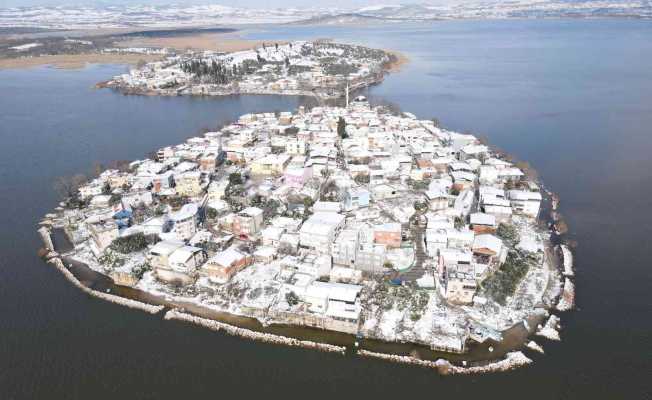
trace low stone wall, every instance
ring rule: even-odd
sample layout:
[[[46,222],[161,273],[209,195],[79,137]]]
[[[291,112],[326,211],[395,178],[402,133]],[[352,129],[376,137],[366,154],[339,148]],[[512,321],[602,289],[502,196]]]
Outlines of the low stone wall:
[[[329,317],[306,313],[275,311],[269,311],[268,318],[272,321],[268,321],[268,325],[270,323],[292,324],[293,325],[304,326],[356,335],[358,330],[357,323],[337,320]]]
[[[50,230],[46,227],[44,226],[38,229],[38,231],[41,237],[46,249],[49,251],[55,251],[54,245],[52,239]]]
[[[170,310],[165,314],[164,319],[169,320],[179,320],[195,324],[209,329],[215,331],[223,331],[230,335],[268,343],[279,344],[294,347],[298,347],[317,350],[326,352],[344,354],[346,349],[345,347],[297,339],[268,333],[258,332],[243,328],[238,327],[221,322],[191,315],[174,310]]]
[[[129,299],[119,296],[92,290],[81,283],[74,275],[71,271],[66,268],[62,260],[58,257],[54,256],[49,258],[48,262],[55,266],[68,280],[81,290],[90,295],[112,303],[118,304],[129,308],[136,309],[147,312],[151,314],[156,314],[163,310],[165,307],[161,305],[157,306],[140,302],[135,300]]]
[[[358,350],[357,354],[363,357],[376,358],[388,361],[425,367],[436,369],[440,374],[474,374],[506,371],[530,364],[533,361],[527,357],[521,352],[513,352],[507,353],[504,359],[489,363],[481,366],[461,367],[453,365],[448,361],[443,359],[439,359],[435,361],[423,360],[408,356],[401,356],[382,353],[378,353],[365,350]]]
[[[562,311],[568,311],[574,308],[575,304],[575,287],[573,282],[569,278],[565,278],[562,293],[559,301],[556,306],[557,310]]]

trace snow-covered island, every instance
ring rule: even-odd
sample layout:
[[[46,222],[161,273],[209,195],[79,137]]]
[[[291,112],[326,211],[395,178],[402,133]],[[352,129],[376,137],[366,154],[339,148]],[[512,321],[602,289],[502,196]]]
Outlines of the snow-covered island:
[[[228,53],[209,51],[191,52],[181,55],[172,55],[161,61],[151,62],[97,86],[114,88],[129,94],[181,95],[200,95],[211,96],[243,94],[309,95],[324,98],[344,97],[347,88],[354,90],[380,82],[390,66],[398,60],[396,56],[386,51],[359,46],[322,41],[297,41],[284,44],[271,43],[255,49]]]
[[[559,320],[553,315],[544,329],[542,320],[557,304],[563,283],[548,227],[540,223],[545,192],[524,166],[512,163],[473,136],[441,129],[434,122],[372,106],[361,96],[345,107],[318,107],[289,112],[242,115],[235,123],[178,145],[157,150],[156,159],[139,160],[104,171],[87,183],[75,180],[60,183],[67,197],[60,207],[46,218],[41,229],[51,259],[82,263],[120,284],[134,287],[172,303],[258,319],[264,326],[285,325],[309,327],[354,335],[356,339],[417,344],[432,350],[461,355],[482,344],[499,347],[506,332],[519,325],[533,334],[538,324],[547,338],[555,335]],[[442,362],[361,351],[366,355],[467,373],[508,369],[529,362],[517,346],[541,349],[525,336],[520,344],[488,359],[500,359],[496,365],[468,370]],[[52,229],[64,229],[74,248],[58,255],[48,237]],[[189,315],[205,326],[224,327]]]

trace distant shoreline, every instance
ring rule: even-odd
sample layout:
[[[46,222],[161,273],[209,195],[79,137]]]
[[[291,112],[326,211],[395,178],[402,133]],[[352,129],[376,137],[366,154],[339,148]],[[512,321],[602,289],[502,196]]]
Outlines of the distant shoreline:
[[[58,69],[79,69],[83,68],[88,64],[116,64],[135,65],[142,61],[146,62],[157,61],[163,58],[159,55],[137,54],[94,53],[80,54],[49,55],[33,57],[7,58],[0,59],[0,70],[7,69],[17,69],[30,68],[42,66],[51,66]]]

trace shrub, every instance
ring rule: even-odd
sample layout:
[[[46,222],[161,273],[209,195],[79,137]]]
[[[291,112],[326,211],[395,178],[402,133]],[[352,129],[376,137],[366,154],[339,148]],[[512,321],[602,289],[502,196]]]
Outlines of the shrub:
[[[498,237],[499,237],[512,246],[519,241],[519,235],[517,229],[513,225],[502,223],[500,223],[497,229],[496,233]]]
[[[286,293],[285,298],[288,304],[291,306],[297,305],[299,303],[299,299],[297,295],[292,291]]]
[[[110,248],[115,251],[124,254],[132,253],[133,252],[142,250],[146,248],[148,244],[148,240],[142,232],[139,232],[134,234],[127,236],[120,237],[114,240],[111,245]]]
[[[506,299],[514,293],[518,285],[528,271],[530,264],[526,257],[515,251],[510,251],[504,264],[491,276],[485,279],[481,285],[487,295],[488,295],[500,304],[505,304]]]

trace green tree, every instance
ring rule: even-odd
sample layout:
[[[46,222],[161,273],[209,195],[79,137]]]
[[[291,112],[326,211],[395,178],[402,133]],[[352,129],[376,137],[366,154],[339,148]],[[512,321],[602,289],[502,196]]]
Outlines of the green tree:
[[[346,122],[344,118],[340,116],[337,122],[337,132],[339,136],[343,139],[349,138],[348,137],[348,135],[346,131]]]

